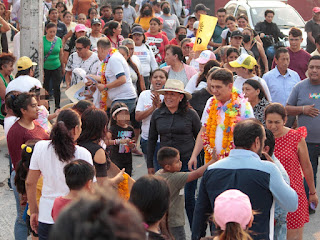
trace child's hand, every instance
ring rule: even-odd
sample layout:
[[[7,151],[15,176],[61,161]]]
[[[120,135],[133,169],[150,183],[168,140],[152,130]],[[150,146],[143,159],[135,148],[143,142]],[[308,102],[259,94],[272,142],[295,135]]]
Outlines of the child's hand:
[[[218,157],[216,152],[216,148],[214,146],[212,154],[212,159],[207,163],[210,165],[216,162],[217,160],[218,162]]]
[[[114,185],[117,185],[124,180],[123,173],[124,175],[125,169],[124,167],[116,176],[111,179],[113,180],[111,180]]]
[[[136,146],[135,141],[130,139],[129,140],[127,144],[130,149],[134,149]]]

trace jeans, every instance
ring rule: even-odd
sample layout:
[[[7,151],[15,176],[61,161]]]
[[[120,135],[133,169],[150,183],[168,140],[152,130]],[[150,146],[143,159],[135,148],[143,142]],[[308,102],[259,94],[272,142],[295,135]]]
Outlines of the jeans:
[[[185,188],[185,207],[189,223],[191,229],[193,219],[193,215],[195,206],[195,193],[197,186],[197,180],[194,180],[194,181],[186,183]],[[189,172],[188,165],[188,161],[182,161],[182,165],[181,172]]]
[[[154,154],[153,163],[155,171],[155,172],[159,170],[160,168],[161,170],[161,166],[158,163],[157,158],[157,154],[160,148],[160,144],[161,143],[157,142]],[[147,162],[147,150],[148,140],[146,140],[141,137],[140,141],[140,145],[141,149],[144,154],[145,161]]]
[[[120,102],[125,103],[127,106],[129,110],[129,114],[130,113],[135,110],[136,102],[136,98],[132,99],[124,99],[114,100],[111,105],[111,109],[115,103]]]
[[[150,89],[150,76],[144,76],[144,79],[146,90]]]
[[[318,158],[320,154],[320,142],[319,144],[315,143],[307,143],[308,150],[309,154],[310,161],[312,166],[314,177],[314,182],[316,186],[317,178],[317,174],[318,162]],[[309,200],[309,188],[307,184],[305,178],[304,181],[304,185],[307,197]]]
[[[175,240],[186,240],[186,238],[184,226],[179,226],[177,227],[170,227],[169,229]]]
[[[56,109],[60,108],[60,97],[61,99],[60,85],[62,77],[62,74],[61,67],[58,68],[54,70],[50,70],[44,69],[44,87],[49,94],[50,92],[50,82],[51,80],[53,84],[55,103],[55,107]]]
[[[287,238],[287,222],[286,220],[287,214],[286,210],[285,212],[276,202],[275,211],[275,215],[274,217],[276,221],[274,228],[274,240],[286,240]]]
[[[20,199],[19,194],[14,183],[14,180],[16,173],[15,171],[12,171],[11,176],[11,184],[15,198],[16,202],[17,216],[14,227],[14,230],[15,240],[27,240],[28,234],[28,230],[26,222],[24,221],[22,217],[25,210],[25,206],[21,206],[20,203]]]
[[[39,240],[45,240],[49,239],[49,236],[50,230],[53,225],[54,224],[48,224],[40,222],[39,223],[38,228],[38,232]]]

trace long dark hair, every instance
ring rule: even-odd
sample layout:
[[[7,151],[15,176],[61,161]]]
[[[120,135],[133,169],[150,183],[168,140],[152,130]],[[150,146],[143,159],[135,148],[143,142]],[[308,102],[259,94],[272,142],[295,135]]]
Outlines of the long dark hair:
[[[220,63],[216,60],[210,60],[205,64],[204,69],[204,70],[200,75],[197,80],[196,86],[198,86],[201,81],[205,81],[206,83],[206,78],[209,71],[212,67],[219,67],[220,65]]]
[[[19,93],[16,95],[14,95],[14,94],[10,96],[12,100],[11,102],[12,104],[12,110],[15,115],[20,118],[24,116],[23,115],[21,111],[21,109],[27,110],[27,108],[31,103],[32,98],[34,98],[34,95],[30,93],[24,92],[23,93]]]
[[[154,11],[153,10],[152,6],[150,5],[152,4],[146,3],[144,4],[143,4],[140,10],[140,17],[138,18],[142,19],[140,18],[145,17],[147,16],[143,14],[145,13],[143,13],[145,8],[148,7],[151,11],[151,15],[149,16],[152,16]]]
[[[29,169],[30,162],[32,154],[35,144],[38,141],[28,141],[28,143],[24,144],[23,143],[22,149],[23,147],[21,154],[21,160],[19,161],[15,170],[16,172],[15,178],[14,180],[16,188],[18,193],[23,194],[27,193],[26,192],[25,183]]]
[[[247,84],[254,88],[255,90],[259,89],[260,91],[259,95],[258,96],[259,99],[262,100],[260,99],[264,98],[269,101],[268,97],[267,97],[263,88],[260,82],[256,80],[252,79],[249,79],[245,81],[244,84]]]
[[[82,126],[82,131],[77,141],[78,142],[94,141],[104,139],[106,135],[106,127],[108,122],[108,118],[106,112],[100,109],[90,108],[86,110],[82,114],[81,118]]]
[[[76,127],[80,125],[80,119],[79,114],[74,111],[75,110],[67,109],[61,111],[58,116],[56,124],[53,127],[51,132],[50,137],[52,141],[51,143],[53,146],[58,157],[61,162],[68,162],[74,157],[75,149],[75,143],[72,136],[70,131]]]
[[[111,21],[109,22],[108,23],[108,24],[104,31],[104,34],[107,36],[113,36],[114,33],[113,30],[118,28],[118,27],[120,23],[116,21]]]
[[[179,102],[178,109],[179,110],[180,110],[184,113],[186,113],[187,112],[190,107],[191,109],[191,107],[188,100],[187,99],[185,95],[184,95],[183,99]],[[161,108],[165,108],[166,106],[164,100],[162,104],[161,103]]]

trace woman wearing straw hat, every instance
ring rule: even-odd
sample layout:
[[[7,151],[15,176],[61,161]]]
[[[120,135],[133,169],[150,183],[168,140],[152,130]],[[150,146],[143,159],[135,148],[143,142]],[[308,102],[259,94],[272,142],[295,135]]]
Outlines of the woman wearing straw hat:
[[[173,147],[178,149],[180,153],[180,158],[182,162],[182,166],[181,171],[185,172],[188,171],[188,162],[191,156],[195,144],[195,140],[200,129],[201,125],[199,117],[195,111],[189,107],[188,100],[192,97],[190,93],[184,91],[184,85],[182,81],[174,79],[168,79],[163,89],[156,91],[164,95],[164,100],[160,108],[154,112],[151,119],[148,140],[147,165],[149,173],[154,173],[153,160],[154,153],[158,137],[160,134],[160,147],[168,146]],[[193,213],[195,202],[195,192],[197,181],[192,181],[194,182],[187,183],[185,187],[185,205],[190,225],[192,223]]]

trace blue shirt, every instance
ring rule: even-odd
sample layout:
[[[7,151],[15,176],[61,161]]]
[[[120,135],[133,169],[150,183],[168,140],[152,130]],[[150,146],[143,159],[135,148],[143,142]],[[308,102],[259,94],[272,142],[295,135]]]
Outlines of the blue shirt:
[[[286,73],[284,76],[280,74],[279,69],[278,71],[277,65],[275,68],[268,72],[264,74],[262,78],[266,81],[268,87],[271,95],[272,101],[280,103],[284,106],[285,106],[289,97],[294,86],[301,81],[300,77],[299,77],[298,73],[288,68]]]
[[[298,198],[297,194],[284,180],[278,168],[273,163],[266,161],[262,161],[258,155],[250,150],[238,149],[233,149],[228,157],[217,162],[209,166],[202,178],[199,193],[194,212],[195,212],[192,227],[192,240],[197,240],[205,236],[206,224],[208,217],[212,214],[214,207],[214,202],[216,197],[223,192],[229,189],[237,189],[248,195],[252,205],[252,209],[259,212],[254,218],[253,226],[250,230],[256,234],[251,237],[255,240],[262,239],[268,240],[273,238],[273,227],[274,223],[273,214],[274,208],[273,199],[286,211],[294,212],[298,206]]]

